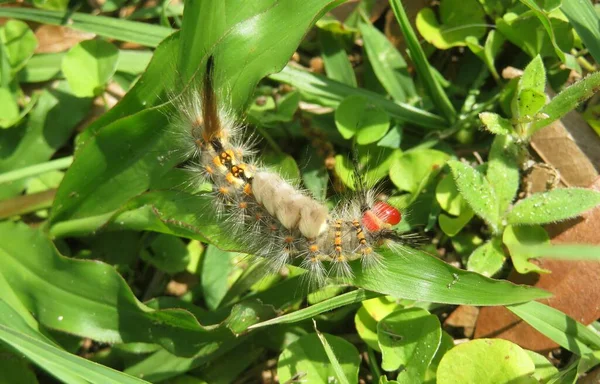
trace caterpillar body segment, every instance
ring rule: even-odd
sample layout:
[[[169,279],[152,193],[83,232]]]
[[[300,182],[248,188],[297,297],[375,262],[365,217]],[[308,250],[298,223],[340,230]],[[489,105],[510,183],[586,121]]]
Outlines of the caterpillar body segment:
[[[243,128],[215,95],[212,85],[213,59],[209,58],[201,92],[194,92],[185,99],[180,108],[181,112],[176,124],[188,155],[193,158],[192,170],[204,180],[212,183],[215,209],[224,224],[223,228],[245,245],[247,252],[264,258],[270,270],[276,273],[287,264],[298,260],[299,265],[308,270],[307,278],[310,284],[323,285],[330,274],[342,279],[352,278],[351,261],[360,259],[364,268],[383,267],[382,259],[375,249],[399,236],[390,227],[400,221],[401,215],[396,209],[383,202],[376,202],[372,191],[365,191],[339,205],[330,212],[325,205],[274,172],[260,165],[254,155],[252,139],[245,140]]]

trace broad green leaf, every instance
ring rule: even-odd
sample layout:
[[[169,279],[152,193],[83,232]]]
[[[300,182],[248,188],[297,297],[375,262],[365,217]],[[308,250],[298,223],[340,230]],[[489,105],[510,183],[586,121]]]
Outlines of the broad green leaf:
[[[478,247],[468,258],[467,269],[482,274],[482,275],[491,277],[501,270],[504,263],[505,257],[502,247],[502,243],[499,238],[495,238]]]
[[[8,348],[0,347],[0,354],[2,355],[2,359],[0,359],[0,370],[3,374],[2,381],[3,384],[37,384],[39,383],[33,368],[29,362],[20,354],[9,351]]]
[[[437,107],[448,122],[453,122],[456,118],[456,111],[442,87],[439,81],[434,77],[432,68],[429,63],[418,38],[410,23],[408,17],[400,0],[390,0],[391,7],[397,20],[416,68],[417,72],[424,83],[425,87],[435,106]]]
[[[378,297],[363,301],[362,306],[369,314],[372,318],[378,322],[384,318],[391,313],[402,308],[402,307],[394,297],[389,296],[385,297]]]
[[[81,42],[71,48],[62,61],[62,71],[75,95],[79,97],[90,97],[97,96],[103,93],[105,87],[116,70],[119,52],[117,48],[112,44],[103,40],[95,39]]]
[[[355,326],[357,332],[360,338],[372,349],[376,351],[381,352],[378,342],[377,333],[377,327],[378,321],[374,319],[364,307],[360,307],[354,318]]]
[[[222,384],[233,383],[247,369],[261,363],[260,358],[264,356],[265,348],[257,347],[255,343],[250,342],[246,342],[235,348],[212,363],[202,369],[198,375],[203,379],[196,382],[178,382],[176,378],[170,382],[174,384]]]
[[[527,247],[531,247],[547,245],[550,241],[547,233],[540,225],[524,226],[512,226],[510,225],[505,228],[503,235],[503,242],[509,250],[515,269],[521,274],[525,274],[530,272],[545,273],[550,273],[550,271],[541,268],[535,264],[528,261],[531,258],[535,257],[527,252]]]
[[[359,28],[363,39],[365,51],[372,66],[373,70],[379,81],[394,100],[407,102],[416,95],[416,93],[412,79],[410,75],[407,71],[408,67],[406,62],[395,46],[391,44],[387,37],[371,24],[364,23],[360,23]]]
[[[586,1],[577,2],[569,1],[562,1],[561,4],[560,9],[569,20],[571,24],[597,63],[600,62],[600,25],[598,22],[599,17],[592,4],[592,2]]]
[[[30,114],[25,127],[23,136],[5,135],[0,135],[0,172],[5,172],[44,162],[50,159],[53,154],[67,141],[76,125],[87,115],[91,100],[76,98],[70,91],[65,81],[57,83],[56,89],[44,89]],[[23,179],[7,184],[0,185],[0,199],[11,197],[20,193],[26,184],[27,180]],[[4,152],[1,148],[5,148]]]
[[[488,165],[486,177],[494,190],[498,203],[498,215],[504,216],[510,205],[515,198],[518,192],[520,180],[519,165],[519,156],[520,148],[511,136],[498,135],[494,138],[488,159]]]
[[[570,52],[570,47],[567,47],[563,44],[559,44],[559,38],[564,36],[559,36],[559,33],[567,34],[562,31],[556,31],[548,12],[543,9],[533,0],[519,0],[532,10],[542,24],[549,36],[555,53],[567,68],[581,72],[581,68],[573,55],[565,52]],[[572,37],[572,33],[568,34]]]
[[[220,98],[227,98],[229,107],[236,111],[242,111],[247,104],[258,81],[270,74],[278,72],[285,66],[308,30],[325,13],[343,0],[310,0],[299,2],[280,2],[272,0],[264,0],[240,3],[236,0],[208,2],[191,2],[185,9],[181,32],[180,49],[178,68],[182,84],[186,84],[192,79],[199,81],[205,70],[205,64],[209,55],[213,56],[215,68],[213,83],[219,85],[215,91]],[[280,28],[284,22],[287,28]]]
[[[509,341],[501,339],[480,339],[467,342],[454,347],[444,355],[438,367],[437,374],[437,383],[441,384],[468,383],[506,383],[533,384],[538,382],[533,376],[535,369],[534,363],[526,352],[519,346]]]
[[[437,350],[431,363],[428,367],[425,376],[425,384],[436,384],[436,377],[437,369],[441,360],[446,353],[455,346],[454,344],[454,340],[446,331],[442,330],[440,344]]]
[[[389,128],[390,120],[386,112],[375,104],[371,104],[368,100],[360,96],[349,96],[337,107],[335,114],[335,121],[339,132],[346,140],[356,136],[356,142],[361,145],[367,145],[378,141],[384,137]]]
[[[399,188],[406,191],[415,192],[423,180],[428,178],[430,174],[437,174],[441,169],[449,157],[446,153],[437,150],[429,149],[418,149],[405,153],[393,163],[390,169],[390,177],[393,183]]]
[[[12,94],[9,89],[5,88],[0,88],[0,128],[8,128],[12,126],[18,120],[19,116],[19,108]]]
[[[27,62],[30,59],[38,45],[36,37],[27,24],[18,20],[8,20],[0,30],[0,39],[4,46],[11,68],[13,74],[18,72]]]
[[[448,236],[452,237],[459,233],[470,221],[473,217],[474,213],[470,207],[464,203],[465,204],[458,217],[452,217],[443,213],[440,214],[438,218],[438,222],[441,230]]]
[[[549,116],[548,117],[535,122],[531,129],[531,134],[548,125],[554,121],[559,119],[575,108],[581,103],[596,94],[600,88],[600,73],[596,72],[589,75],[583,79],[565,89],[552,99],[549,103],[545,105],[541,112]]]
[[[336,21],[332,21],[319,26],[318,31],[318,37],[327,76],[332,79],[353,87],[357,86],[356,77],[354,71],[344,47],[343,36],[339,31],[344,29],[342,24]]]
[[[336,373],[331,365],[326,353],[316,334],[309,334],[301,338],[290,345],[280,354],[278,362],[277,371],[278,377],[281,382],[285,382],[295,377],[310,383],[315,383],[330,384],[330,377],[336,377]],[[326,334],[324,336],[334,352],[348,382],[353,383],[358,381],[358,371],[360,360],[357,349],[350,343],[339,337]]]
[[[436,192],[436,199],[440,205],[441,208],[452,215],[459,216],[464,205],[464,200],[461,196],[458,190],[455,182],[453,178],[449,176],[446,176],[437,184],[435,194]]]
[[[388,132],[377,144],[377,146],[382,147],[397,149],[399,149],[402,141],[403,133],[403,128],[397,124],[392,126],[392,127]]]
[[[51,218],[52,223],[109,213],[119,208],[131,198],[145,191],[153,180],[159,179],[174,165],[182,160],[181,155],[173,150],[172,136],[164,127],[169,125],[167,116],[172,110],[167,108],[160,109],[148,109],[105,126],[98,134],[90,138],[78,154],[77,158],[68,170],[62,183],[57,192]]]
[[[147,383],[147,382],[75,355],[70,354],[50,342],[46,341],[44,336],[31,329],[25,332],[14,328],[14,324],[19,321],[19,315],[9,306],[0,299],[0,320],[0,340],[13,347],[29,359],[39,365],[49,373],[58,377],[70,383],[121,383],[125,384],[132,383]],[[24,323],[19,328],[28,327]]]
[[[545,70],[542,59],[538,54],[536,57],[534,57],[524,70],[517,87],[519,93],[527,89],[531,89],[540,93],[544,93],[545,89],[546,81],[546,77]]]
[[[526,352],[534,363],[535,365],[535,371],[533,377],[541,383],[546,383],[553,376],[558,373],[558,369],[545,357],[542,355],[532,351],[526,350]]]
[[[511,122],[507,119],[502,118],[501,116],[495,113],[487,112],[479,113],[479,117],[485,128],[490,132],[497,135],[508,135],[512,133],[514,129]]]
[[[351,95],[357,95],[366,97],[371,103],[376,104],[383,108],[391,116],[400,120],[410,122],[422,128],[437,130],[445,128],[446,124],[442,118],[424,110],[405,103],[391,101],[379,94],[362,88],[353,88],[346,85],[316,74],[290,66],[286,66],[281,72],[269,76],[270,79],[292,85],[301,92],[304,98],[308,101],[335,108],[339,105],[342,100]]]
[[[136,342],[159,343],[173,353],[181,355],[190,355],[205,347],[211,348],[225,338],[229,331],[204,329],[190,313],[182,310],[172,310],[154,311],[139,302],[113,267],[99,262],[69,259],[58,254],[52,243],[39,232],[24,225],[5,222],[0,225],[0,251],[3,261],[0,271],[23,303],[44,326],[104,342]]]
[[[383,355],[382,368],[387,371],[394,371],[403,366],[404,370],[399,373],[397,380],[401,383],[408,383],[423,382],[427,368],[431,362],[440,344],[441,338],[441,327],[438,318],[421,308],[408,308],[391,313],[379,322],[377,328],[379,344]]]
[[[298,322],[312,318],[322,313],[351,304],[356,303],[376,297],[381,295],[379,294],[361,289],[350,292],[325,300],[318,303],[282,316],[281,316],[250,326],[249,329],[259,328],[276,324],[284,324]]]
[[[423,37],[430,43],[440,49],[448,49],[455,46],[466,46],[465,38],[472,36],[478,39],[484,36],[486,31],[485,22],[485,13],[479,2],[474,0],[442,0],[440,3],[439,12],[441,20],[438,22],[435,12],[430,8],[424,8],[417,13],[416,22],[417,28]]]
[[[457,269],[423,252],[415,250],[406,250],[402,252],[395,252],[388,250],[380,251],[385,260],[385,270],[362,270],[360,263],[356,264],[353,269],[355,276],[351,283],[356,286],[373,291],[400,298],[441,303],[448,303],[472,305],[498,305],[504,302],[515,300],[521,302],[549,295],[543,291],[525,286],[518,286],[502,281],[490,279],[479,274]]]
[[[315,331],[324,349],[329,361],[331,366],[335,372],[335,376],[336,382],[343,384],[349,384],[348,379],[344,370],[340,364],[335,354],[326,337],[322,333],[318,331],[316,324],[313,318],[313,320]],[[328,382],[330,382],[332,378],[328,378]]]
[[[296,162],[294,158],[288,154],[282,153],[263,153],[263,159],[264,163],[268,166],[274,171],[280,174],[284,179],[289,180],[298,180],[300,177],[300,171]]]
[[[553,308],[537,302],[532,301],[526,303],[515,305],[507,306],[508,309],[528,323],[534,328],[564,348],[579,356],[582,356],[600,348],[600,336],[596,333],[562,312]]]
[[[104,37],[141,44],[146,46],[155,47],[162,40],[172,33],[172,29],[157,25],[104,16],[73,12],[69,14],[69,28],[97,34]],[[40,10],[20,7],[2,7],[0,10],[0,17],[5,17],[33,21],[45,24],[60,25],[64,25],[65,21],[65,13],[62,11]]]
[[[534,90],[529,88],[521,91],[516,99],[516,103],[517,107],[516,111],[519,111],[514,115],[516,116],[524,118],[532,117],[543,108],[546,102],[546,97],[545,93]]]
[[[189,254],[185,245],[182,240],[174,236],[164,235],[160,234],[154,239],[150,245],[151,252],[142,253],[142,258],[162,271],[171,274],[183,271],[188,264],[189,260]]]
[[[509,11],[500,18],[496,19],[496,28],[511,42],[520,48],[532,58],[539,54],[543,57],[554,57],[556,52],[549,35],[544,31],[539,18],[531,11],[517,15]],[[573,45],[573,37],[571,24],[559,18],[550,17],[550,24],[555,34],[557,44],[563,47],[565,52],[570,50]]]
[[[474,215],[474,213],[467,203],[462,197],[458,191],[453,177],[447,176],[437,184],[435,193],[437,201],[442,209],[454,216],[459,217],[452,217],[442,213],[438,216],[438,221],[440,228],[446,234],[451,237],[459,233],[464,226],[469,222]]]
[[[573,188],[560,188],[546,192],[534,194],[527,198],[518,202],[508,214],[506,217],[508,224],[519,225],[545,224],[565,220],[577,216],[586,211],[599,205],[600,203],[600,193],[589,189]]]
[[[495,67],[495,57],[497,56],[501,49],[505,40],[504,36],[492,29],[487,36],[484,46],[480,45],[477,38],[473,36],[468,36],[465,38],[465,42],[469,49],[485,63],[493,77],[498,81],[501,79]]]
[[[474,212],[488,223],[494,232],[498,230],[499,224],[499,205],[497,197],[493,188],[483,174],[477,170],[467,165],[455,160],[448,161],[450,167],[457,186],[462,196],[472,208]]]
[[[207,248],[203,257],[203,264],[202,268],[201,281],[203,296],[207,306],[210,310],[215,310],[227,292],[228,286],[227,278],[232,269],[231,260],[234,254],[229,252],[222,251],[214,246],[209,245]]]

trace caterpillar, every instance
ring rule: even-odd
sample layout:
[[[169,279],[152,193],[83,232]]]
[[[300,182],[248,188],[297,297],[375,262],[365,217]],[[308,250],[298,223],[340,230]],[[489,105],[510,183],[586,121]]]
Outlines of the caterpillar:
[[[376,251],[380,246],[400,244],[404,236],[391,229],[403,219],[399,210],[383,201],[376,201],[375,192],[366,188],[359,173],[355,170],[355,180],[358,192],[353,196],[344,200],[330,211],[324,203],[316,200],[307,192],[300,189],[297,182],[284,180],[279,174],[261,165],[255,151],[253,137],[244,139],[244,126],[239,123],[224,101],[218,99],[213,86],[214,60],[212,56],[207,59],[206,67],[200,89],[182,101],[178,109],[180,113],[175,123],[186,152],[192,160],[190,168],[204,182],[209,182],[212,186],[216,212],[224,224],[224,228],[244,244],[246,252],[263,258],[270,272],[278,272],[288,263],[299,261],[300,267],[308,270],[307,277],[310,285],[323,286],[330,275],[342,280],[351,280],[353,273],[349,262],[360,259],[363,268],[380,268],[384,266],[382,256]]]

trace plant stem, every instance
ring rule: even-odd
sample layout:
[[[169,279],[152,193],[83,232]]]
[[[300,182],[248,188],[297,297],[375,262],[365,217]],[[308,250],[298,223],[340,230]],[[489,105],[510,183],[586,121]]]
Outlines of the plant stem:
[[[50,171],[63,169],[68,168],[73,161],[73,156],[70,156],[58,159],[39,164],[34,165],[0,174],[0,184],[14,181],[25,178],[39,175]]]

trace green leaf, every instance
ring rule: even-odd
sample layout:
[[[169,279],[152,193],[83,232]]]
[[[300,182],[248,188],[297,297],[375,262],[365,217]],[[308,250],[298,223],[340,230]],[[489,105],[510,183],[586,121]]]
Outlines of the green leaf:
[[[308,0],[300,2],[279,2],[271,0],[264,0],[241,3],[235,0],[208,2],[191,2],[185,9],[182,27],[178,69],[182,85],[193,79],[199,80],[203,74],[208,56],[212,55],[215,63],[214,84],[218,84],[217,95],[228,99],[230,108],[236,111],[242,110],[248,103],[257,83],[267,75],[281,71],[295,51],[308,30],[318,18],[342,0]],[[283,20],[286,24],[286,28],[280,28]]]
[[[535,365],[535,371],[533,377],[541,383],[547,383],[551,377],[559,372],[557,368],[545,357],[542,355],[532,351],[526,350],[526,352],[534,363]]]
[[[483,61],[496,81],[500,81],[500,77],[495,67],[494,61],[501,49],[505,40],[504,36],[492,29],[488,34],[484,46],[480,45],[477,38],[473,36],[468,36],[465,38],[465,42],[469,49]]]
[[[23,136],[0,135],[0,148],[12,148],[10,152],[0,153],[0,172],[6,172],[32,165],[46,162],[58,149],[62,147],[71,135],[74,128],[88,112],[91,100],[75,98],[68,88],[67,83],[63,81],[58,83],[55,89],[44,89],[31,112],[23,131]],[[27,179],[23,179],[0,186],[0,199],[11,197],[20,193],[26,185]]]
[[[249,329],[259,328],[276,324],[284,324],[293,323],[312,318],[322,313],[348,305],[361,302],[361,301],[371,299],[380,295],[380,294],[363,290],[364,289],[358,289],[320,302],[310,306],[276,318],[272,319],[250,326]]]
[[[507,135],[511,134],[514,130],[512,123],[507,119],[502,118],[501,116],[495,113],[487,112],[479,113],[479,117],[485,128],[490,132],[497,135]]]
[[[532,376],[535,370],[535,365],[527,353],[519,346],[509,341],[501,339],[480,339],[469,341],[454,347],[444,355],[438,367],[437,374],[437,383],[441,384],[468,383],[514,383],[533,384],[538,382]]]
[[[375,104],[371,104],[368,100],[360,96],[349,96],[337,107],[335,114],[335,121],[339,132],[345,139],[349,139],[356,135],[356,140],[358,144],[365,145],[373,143],[378,141],[384,137],[389,128],[390,120],[386,112]]]
[[[508,214],[506,217],[508,224],[521,225],[543,224],[561,221],[577,216],[586,211],[599,205],[600,203],[600,193],[589,189],[573,188],[562,188],[552,190],[547,192],[534,194],[527,198],[518,202]]]
[[[493,276],[501,270],[504,264],[505,256],[502,247],[502,242],[497,238],[493,238],[493,239],[478,247],[468,258],[467,268],[469,271],[473,271],[489,277]]]
[[[172,29],[156,25],[97,15],[71,12],[68,18],[68,27],[74,29],[94,33],[103,37],[116,39],[122,41],[127,41],[151,47],[155,47],[173,31]],[[19,7],[4,7],[0,9],[0,17],[13,18],[38,22],[43,24],[62,25],[66,25],[65,13],[61,11],[41,10]]]
[[[522,252],[528,255],[532,258],[550,258],[566,260],[585,260],[600,261],[600,246],[583,244],[563,244],[557,245],[545,244],[539,244],[531,246],[522,244],[516,244],[512,246],[519,252]]]
[[[549,117],[534,122],[530,132],[532,134],[548,125],[554,121],[559,119],[575,108],[581,103],[596,94],[600,89],[600,72],[595,72],[565,89],[552,99],[541,111]]]
[[[393,99],[397,101],[408,101],[416,96],[416,91],[411,77],[408,71],[408,67],[406,62],[400,53],[387,37],[371,24],[364,23],[360,23],[359,27],[364,43],[364,47],[376,77]]]
[[[403,366],[404,370],[399,373],[397,380],[401,383],[423,382],[427,368],[431,362],[440,344],[441,338],[441,326],[437,316],[433,315],[421,308],[408,308],[391,313],[379,322],[377,328],[379,344],[383,355],[382,368],[387,371],[394,371]]]
[[[555,30],[551,19],[548,13],[544,10],[533,0],[519,0],[524,4],[531,9],[538,18],[542,24],[549,36],[555,53],[567,68],[574,70],[581,73],[581,69],[575,57],[567,53],[570,49],[570,47],[561,47],[558,41],[558,37],[560,32]]]
[[[108,42],[99,39],[82,41],[71,48],[62,61],[62,71],[75,95],[82,97],[90,97],[97,96],[103,93],[105,87],[113,75],[116,71],[119,52],[115,46]]]
[[[212,310],[216,309],[225,295],[228,289],[228,283],[227,278],[232,269],[231,259],[236,254],[223,251],[213,246],[209,245],[206,249],[205,253],[203,257],[203,262],[201,278],[202,291],[207,307]]]
[[[324,335],[318,331],[316,324],[313,318],[313,320],[315,331],[325,351],[330,363],[333,368],[335,375],[336,381],[342,384],[349,384],[348,379],[333,350]],[[328,382],[331,380],[328,378]]]
[[[542,227],[537,225],[529,226],[512,226],[510,225],[505,228],[503,235],[503,242],[509,250],[515,269],[521,274],[525,274],[530,272],[545,273],[550,273],[550,271],[541,268],[535,264],[528,261],[533,256],[527,252],[526,247],[534,247],[540,245],[545,245],[551,243],[547,233]]]
[[[336,371],[331,366],[330,361],[318,338],[317,334],[310,334],[302,337],[298,340],[291,344],[280,354],[277,368],[277,372],[280,382],[285,382],[290,380],[295,377],[310,383],[315,383],[330,384],[330,377],[336,377]],[[357,350],[351,343],[339,337],[326,334],[324,336],[336,357],[347,381],[353,383],[358,382],[358,371],[360,360]]]
[[[431,8],[424,8],[419,11],[416,18],[416,25],[418,30],[425,39],[436,47],[444,50],[453,47],[466,45],[465,38],[472,36],[478,39],[484,36],[486,31],[485,22],[485,13],[479,2],[475,0],[442,0],[439,7],[440,21],[438,22],[436,15]]]
[[[600,25],[598,22],[599,17],[592,4],[592,2],[586,1],[579,2],[563,1],[561,4],[560,8],[583,42],[596,62],[596,63],[600,63]]]
[[[68,259],[58,254],[52,243],[39,232],[24,225],[5,222],[0,224],[0,252],[3,261],[0,271],[19,298],[44,326],[100,341],[111,342],[140,342],[160,344],[172,353],[180,355],[192,355],[202,348],[211,346],[231,333],[227,330],[205,330],[190,313],[182,310],[170,310],[154,311],[139,302],[113,267],[99,262]]]
[[[437,184],[435,193],[436,195],[436,199],[440,205],[441,208],[452,215],[456,216],[460,215],[465,203],[458,190],[455,182],[452,177],[446,176]]]
[[[75,355],[70,354],[44,339],[43,335],[32,329],[25,332],[14,328],[15,324],[20,321],[20,316],[8,305],[0,299],[0,340],[13,347],[32,361],[39,365],[49,373],[72,383],[121,383],[125,384],[134,383],[146,383],[148,382],[112,369]],[[21,329],[28,326],[23,323],[19,325]]]
[[[430,174],[437,174],[441,169],[449,157],[446,153],[437,150],[429,149],[418,149],[405,153],[393,163],[390,169],[390,177],[395,186],[403,190],[415,193],[419,186],[424,179],[428,178]]]
[[[420,127],[437,130],[445,128],[446,124],[442,118],[426,111],[405,103],[391,101],[381,95],[362,88],[353,88],[346,85],[316,74],[311,73],[307,71],[289,66],[287,66],[279,73],[268,76],[271,79],[292,85],[301,92],[305,100],[327,106],[335,108],[347,97],[351,95],[357,95],[366,97],[371,103],[376,104],[383,108],[391,116],[400,120],[410,122]]]
[[[318,38],[321,48],[322,55],[325,68],[328,77],[335,80],[353,87],[357,86],[356,76],[347,54],[344,48],[341,33],[336,33],[337,30],[343,29],[343,25],[336,21],[324,24],[318,28]]]
[[[468,205],[466,205],[458,217],[452,217],[443,213],[440,214],[438,218],[438,223],[442,231],[447,235],[451,237],[456,235],[470,222],[474,215],[474,213]]]
[[[448,162],[450,167],[458,189],[463,197],[468,203],[476,214],[485,220],[490,226],[494,232],[498,230],[499,226],[499,203],[495,191],[483,174],[471,167],[456,160],[452,160]]]
[[[494,190],[498,203],[498,214],[503,217],[516,196],[519,188],[520,179],[519,166],[519,155],[520,149],[511,136],[505,136],[499,135],[494,138],[488,160],[488,165],[486,177]]]
[[[11,68],[13,74],[17,73],[27,62],[30,59],[38,45],[36,37],[27,24],[18,20],[8,20],[4,26],[0,30],[0,41],[4,44],[4,48],[8,58]]]
[[[456,118],[456,111],[440,84],[433,75],[433,71],[429,63],[418,38],[411,25],[407,15],[400,0],[390,0],[390,4],[398,22],[415,66],[420,77],[424,83],[426,89],[434,104],[441,112],[448,122],[453,122]]]
[[[364,171],[362,175],[367,184],[371,186],[380,181],[387,176],[393,163],[402,153],[398,150],[393,150],[372,145],[370,146],[358,146],[359,163],[363,167]],[[348,156],[336,155],[335,171],[340,179],[349,189],[354,190],[356,187],[354,177],[354,166]]]
[[[545,89],[546,81],[546,77],[545,70],[542,59],[539,54],[535,57],[534,57],[524,70],[518,84],[518,93],[527,89],[531,89],[540,93],[544,93]]]
[[[173,274],[184,270],[188,264],[189,260],[189,254],[187,249],[182,240],[174,236],[164,235],[160,234],[150,243],[151,254],[142,253],[142,258],[159,269],[160,270],[170,274]]]
[[[361,339],[372,349],[376,351],[381,352],[378,342],[377,333],[377,327],[378,321],[373,318],[365,308],[366,307],[361,307],[357,312],[354,318],[356,331]]]
[[[453,267],[423,252],[415,250],[409,250],[399,253],[383,249],[379,251],[385,259],[385,268],[381,270],[362,270],[359,263],[353,265],[354,278],[350,283],[361,288],[397,297],[414,300],[453,304],[478,305],[499,305],[504,302],[513,301],[521,302],[549,295],[543,291],[529,287],[513,285],[504,281],[493,280],[476,273],[464,271]]]
[[[0,88],[0,128],[8,128],[14,125],[14,123],[18,120],[19,116],[19,108],[12,94],[9,89],[5,88]]]
[[[541,92],[531,89],[523,89],[519,94],[517,98],[517,112],[516,116],[524,118],[532,117],[543,108],[546,103],[546,97],[545,93]]]
[[[596,333],[582,324],[558,310],[540,303],[534,301],[506,307],[512,312],[528,323],[534,328],[564,348],[579,356],[582,356],[600,348],[600,336]]]

